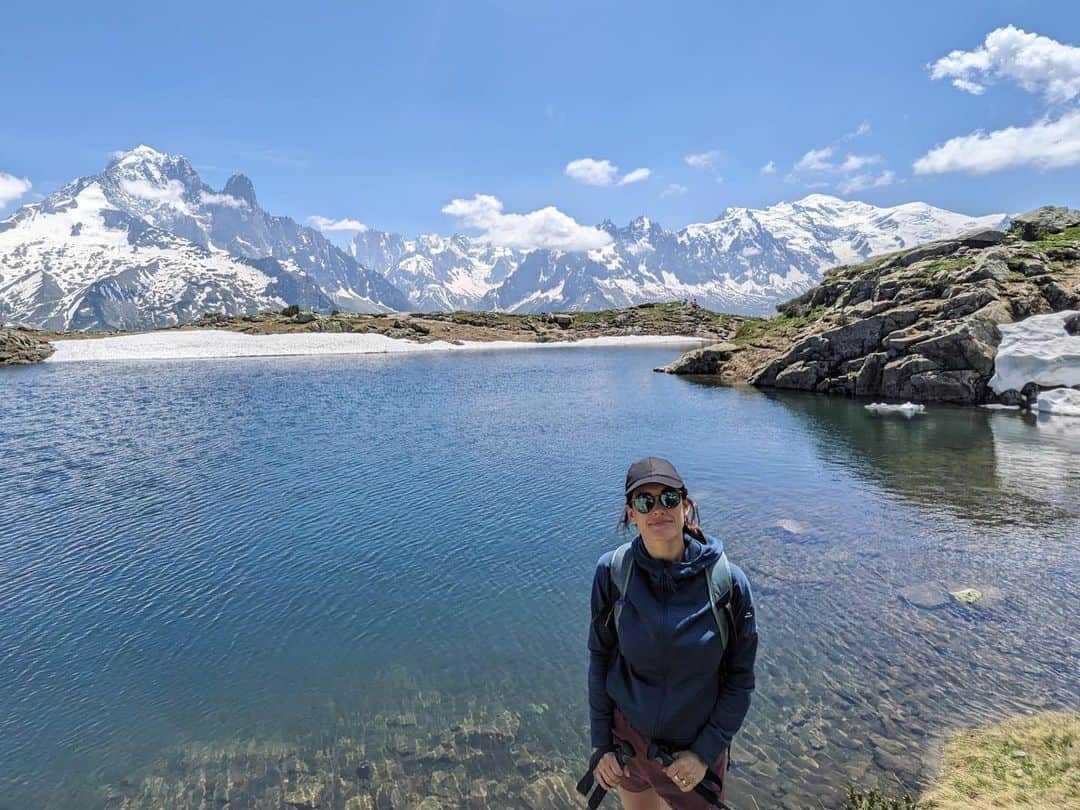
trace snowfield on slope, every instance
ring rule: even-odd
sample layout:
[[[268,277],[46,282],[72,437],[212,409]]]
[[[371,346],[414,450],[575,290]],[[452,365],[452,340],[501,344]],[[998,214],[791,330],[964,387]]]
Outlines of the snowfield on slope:
[[[251,335],[224,330],[178,330],[109,337],[53,341],[55,353],[44,362],[135,360],[205,359],[240,357],[301,356],[355,354],[436,352],[440,351],[526,349],[538,348],[661,345],[681,346],[702,345],[709,341],[679,336],[607,336],[568,342],[541,343],[518,341],[463,341],[460,345],[442,341],[419,343],[373,334],[339,333],[307,333]]]

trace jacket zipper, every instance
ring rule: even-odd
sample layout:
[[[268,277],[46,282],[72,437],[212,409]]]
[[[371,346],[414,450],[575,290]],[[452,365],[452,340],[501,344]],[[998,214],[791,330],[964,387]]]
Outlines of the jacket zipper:
[[[662,624],[663,632],[662,638],[668,639],[668,648],[665,652],[662,676],[662,689],[653,728],[650,737],[655,739],[668,687],[668,662],[670,658],[670,635],[667,631],[668,623],[668,612],[670,594],[668,586],[669,582],[673,587],[668,569],[668,564],[665,562],[661,579],[661,584],[663,611],[663,620]]]

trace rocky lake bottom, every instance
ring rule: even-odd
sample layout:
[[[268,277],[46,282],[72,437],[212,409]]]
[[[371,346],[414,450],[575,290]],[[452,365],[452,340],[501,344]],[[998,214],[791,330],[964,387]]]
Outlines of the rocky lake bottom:
[[[623,539],[616,527],[625,465],[643,454],[673,459],[699,502],[706,531],[721,537],[754,586],[761,636],[757,690],[747,722],[735,741],[729,795],[735,807],[836,807],[849,782],[915,791],[931,777],[942,738],[954,729],[1047,708],[1080,709],[1074,673],[1080,622],[1080,419],[933,406],[914,416],[870,413],[861,401],[720,387],[651,372],[677,355],[675,348],[565,348],[446,356],[307,358],[65,364],[8,369],[0,382],[0,453],[14,461],[0,469],[0,672],[0,808],[566,808],[582,806],[573,789],[588,757],[585,685],[588,590],[596,558]],[[968,587],[981,593],[973,605],[949,595]]]

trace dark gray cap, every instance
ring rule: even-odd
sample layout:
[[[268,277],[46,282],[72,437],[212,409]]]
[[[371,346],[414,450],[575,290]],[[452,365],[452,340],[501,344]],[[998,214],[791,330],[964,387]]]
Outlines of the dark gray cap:
[[[663,484],[678,489],[684,489],[685,485],[681,477],[671,463],[665,459],[656,457],[647,457],[634,462],[629,468],[626,476],[625,489],[625,494],[629,495],[633,489],[643,484],[654,483]]]

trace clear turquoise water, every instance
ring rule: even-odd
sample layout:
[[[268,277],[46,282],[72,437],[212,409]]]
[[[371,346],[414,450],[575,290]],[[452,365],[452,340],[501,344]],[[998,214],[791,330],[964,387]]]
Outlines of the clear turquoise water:
[[[52,364],[0,372],[0,809],[100,807],[99,787],[151,766],[165,751],[236,740],[313,741],[368,722],[374,714],[410,709],[425,689],[446,697],[420,724],[449,723],[483,705],[550,707],[529,726],[533,741],[575,762],[586,754],[585,653],[588,591],[596,558],[619,541],[620,483],[630,460],[649,453],[672,457],[698,498],[706,531],[721,536],[756,588],[762,636],[758,694],[736,746],[731,795],[738,807],[831,806],[851,778],[871,782],[891,772],[910,790],[926,779],[939,736],[956,727],[1046,707],[1080,708],[1076,671],[1080,615],[1080,422],[941,407],[910,419],[869,414],[860,403],[715,387],[651,371],[677,354],[670,348],[557,349],[443,356],[302,358],[154,363]],[[901,595],[924,582],[983,588],[991,597],[984,606],[919,609]]]

